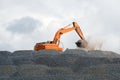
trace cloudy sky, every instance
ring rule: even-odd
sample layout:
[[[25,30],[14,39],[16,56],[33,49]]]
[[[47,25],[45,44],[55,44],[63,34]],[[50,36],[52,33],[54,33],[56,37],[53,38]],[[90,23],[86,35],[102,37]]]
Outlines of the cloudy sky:
[[[0,50],[6,50],[10,51],[21,50],[30,50],[34,48],[35,43],[50,40],[52,40],[56,31],[60,28],[61,28],[75,21],[81,26],[83,32],[86,39],[94,43],[95,44],[102,44],[101,50],[111,50],[120,53],[120,0],[0,0]],[[61,37],[61,45],[64,49],[68,48],[72,48],[75,49],[76,47],[75,42],[80,39],[79,38],[75,31],[69,32],[71,33],[66,34]]]

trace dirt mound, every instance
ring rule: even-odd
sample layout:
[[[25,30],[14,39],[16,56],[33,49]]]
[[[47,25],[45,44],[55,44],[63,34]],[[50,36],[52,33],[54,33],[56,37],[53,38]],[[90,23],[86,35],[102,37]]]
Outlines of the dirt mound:
[[[83,49],[67,49],[67,50],[61,53],[53,50],[48,50],[36,51],[28,50],[16,51],[12,53],[7,51],[0,51],[0,80],[102,80],[119,80],[120,78],[120,55],[110,51],[91,50],[90,51]]]

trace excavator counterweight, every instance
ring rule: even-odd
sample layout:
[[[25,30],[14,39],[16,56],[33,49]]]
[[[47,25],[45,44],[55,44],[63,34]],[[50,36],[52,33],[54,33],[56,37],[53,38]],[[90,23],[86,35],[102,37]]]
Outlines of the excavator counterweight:
[[[60,39],[61,35],[62,35],[71,31],[75,30],[81,39],[82,40],[77,41],[76,44],[78,47],[83,47],[84,49],[87,43],[81,29],[80,30],[80,26],[75,22],[73,22],[73,26],[71,27],[67,27],[69,26],[60,29],[57,31],[54,37],[53,41],[51,41],[36,43],[36,44],[34,48],[35,51],[44,50],[56,50],[61,52],[62,50],[63,52],[63,49],[59,47],[60,41]]]

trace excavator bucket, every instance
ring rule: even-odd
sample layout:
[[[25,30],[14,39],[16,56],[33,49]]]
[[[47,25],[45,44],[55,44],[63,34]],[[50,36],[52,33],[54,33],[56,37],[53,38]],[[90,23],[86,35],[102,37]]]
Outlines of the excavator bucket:
[[[83,40],[79,40],[76,42],[74,43],[78,46],[76,47],[82,48],[86,48],[88,44],[87,41]]]

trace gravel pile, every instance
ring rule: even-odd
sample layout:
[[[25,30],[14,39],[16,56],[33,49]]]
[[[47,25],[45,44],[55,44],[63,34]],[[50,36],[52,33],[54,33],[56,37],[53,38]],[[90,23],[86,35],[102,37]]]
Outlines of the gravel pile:
[[[61,53],[53,50],[44,50],[36,52],[37,51],[28,50],[16,51],[12,53],[7,51],[0,51],[0,80],[119,80],[120,78],[120,55],[110,51],[91,50],[90,51],[83,49],[67,49],[67,50]]]

